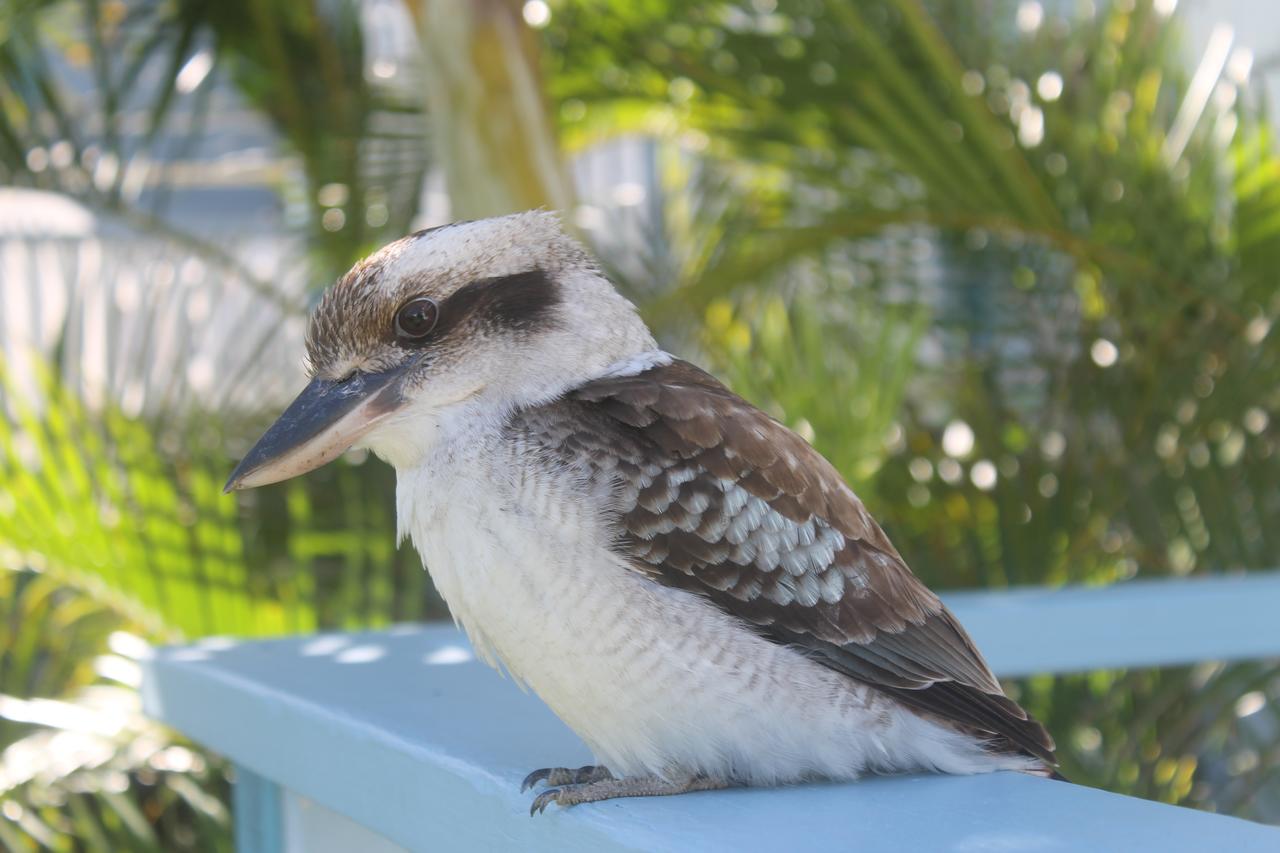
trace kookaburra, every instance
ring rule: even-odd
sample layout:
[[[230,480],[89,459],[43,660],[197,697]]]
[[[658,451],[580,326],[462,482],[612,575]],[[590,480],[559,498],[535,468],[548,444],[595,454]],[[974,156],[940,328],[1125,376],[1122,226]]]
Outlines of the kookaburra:
[[[366,447],[395,467],[398,528],[414,542],[443,598],[480,655],[529,686],[591,747],[599,767],[538,769],[524,781],[550,785],[534,799],[533,810],[614,798],[921,770],[964,774],[1008,769],[1053,776],[1054,744],[1044,728],[1007,696],[959,622],[917,578],[837,470],[805,441],[697,367],[661,350],[640,316],[551,213],[534,212],[428,229],[391,244],[353,268],[325,294],[310,321],[306,342],[311,382],[236,468],[226,487],[239,490],[291,478],[330,462],[352,446]]]

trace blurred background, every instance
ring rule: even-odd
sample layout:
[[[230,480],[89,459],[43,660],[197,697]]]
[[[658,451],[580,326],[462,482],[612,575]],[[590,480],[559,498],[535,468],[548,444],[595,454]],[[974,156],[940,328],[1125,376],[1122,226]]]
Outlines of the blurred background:
[[[0,0],[0,847],[8,849],[229,850],[227,767],[139,715],[137,661],[150,644],[219,635],[255,636],[445,617],[413,549],[395,546],[392,469],[356,454],[303,479],[226,498],[219,490],[233,463],[303,382],[301,338],[310,301],[361,255],[418,227],[541,206],[562,211],[672,350],[702,363],[813,442],[848,477],[920,576],[937,589],[1124,582],[1132,578],[1239,572],[1280,567],[1280,346],[1272,329],[1280,309],[1280,169],[1272,110],[1280,58],[1280,9],[1269,3],[1156,0],[734,0]],[[1032,678],[1009,687],[1057,736],[1067,777],[1106,789],[1280,824],[1280,667],[1274,662]]]

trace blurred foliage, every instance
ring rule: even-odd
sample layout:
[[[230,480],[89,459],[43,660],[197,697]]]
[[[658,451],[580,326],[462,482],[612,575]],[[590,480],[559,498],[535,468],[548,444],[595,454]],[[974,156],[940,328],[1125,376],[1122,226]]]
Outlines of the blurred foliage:
[[[295,212],[300,234],[312,256],[315,281],[329,281],[348,268],[353,259],[405,233],[415,213],[428,160],[422,113],[411,78],[394,85],[367,71],[359,4],[352,0],[324,3],[283,0],[10,0],[0,8],[0,178],[68,193],[91,207],[182,242],[203,256],[229,261],[233,254],[193,233],[172,229],[163,216],[180,174],[154,180],[151,172],[199,152],[202,136],[217,129],[213,95],[220,76],[226,75],[249,105],[262,115],[295,158],[296,170],[264,174]],[[31,150],[47,153],[42,160],[28,162]],[[268,283],[260,283],[263,293],[275,293]]]
[[[131,624],[97,594],[74,590],[45,573],[28,570],[0,570],[0,598],[7,612],[0,624],[0,763],[0,848],[15,851],[37,848],[50,850],[215,851],[232,849],[227,810],[228,785],[224,769],[142,715],[138,693],[139,661],[149,646],[136,635],[124,632]]]
[[[427,164],[423,117],[411,80],[394,87],[368,72],[358,5],[348,0],[334,3],[299,3],[294,0],[189,0],[171,5],[190,28],[207,28],[215,56],[226,62],[237,89],[271,121],[282,140],[301,162],[304,178],[298,189],[307,208],[308,245],[320,256],[315,280],[327,282],[345,271],[356,258],[408,232]]]
[[[850,478],[864,500],[874,501],[874,480],[885,459],[885,445],[901,442],[901,428],[895,421],[912,371],[912,361],[929,314],[915,306],[885,312],[883,306],[856,306],[855,295],[842,294],[848,298],[834,304],[828,314],[819,317],[816,306],[807,300],[789,304],[773,295],[758,307],[747,302],[737,313],[729,300],[714,301],[707,309],[703,327],[706,348],[722,353],[725,380],[748,399],[772,402],[770,412],[812,443],[827,445],[826,457]],[[826,436],[841,436],[836,442]],[[858,358],[848,357],[852,349]]]
[[[198,150],[215,81],[230,85],[273,130],[287,166],[263,177],[279,194],[321,285],[374,245],[407,231],[429,166],[443,173],[455,210],[478,216],[568,197],[560,160],[605,140],[650,138],[660,197],[637,245],[575,215],[608,267],[674,349],[698,354],[738,389],[810,439],[847,474],[921,576],[936,587],[1118,582],[1132,577],[1275,569],[1280,548],[1280,353],[1271,330],[1280,311],[1280,165],[1272,132],[1235,63],[1210,92],[1193,93],[1177,24],[1146,1],[1054,5],[1025,22],[1015,0],[712,2],[562,0],[536,31],[521,26],[518,3],[474,4],[464,16],[427,0],[406,4],[424,33],[421,60],[393,82],[373,73],[353,2],[210,3],[193,0],[13,0],[0,9],[0,178],[59,191],[243,277],[290,319],[302,313],[298,295],[242,267],[232,253],[165,221],[165,181],[144,179],[173,143]],[[394,549],[393,474],[383,465],[337,464],[301,480],[227,499],[218,490],[231,461],[271,412],[129,412],[80,400],[55,358],[34,403],[8,389],[0,435],[0,534],[10,615],[0,662],[0,695],[85,700],[106,635],[124,625],[151,638],[350,627],[441,613],[412,551]],[[1276,821],[1280,815],[1280,683],[1274,663],[1033,677],[1009,686],[1057,735],[1066,776],[1117,791]],[[222,773],[202,761],[159,773],[128,749],[141,730],[120,728],[109,782],[46,798],[34,780],[5,800],[2,844],[63,849],[84,814],[89,847],[187,849],[226,822],[193,785],[225,796]],[[0,736],[10,748],[46,733],[1,712]],[[125,843],[129,800],[147,818],[159,841]],[[141,132],[123,132],[125,114],[145,116]],[[209,67],[198,81],[190,63],[203,55]]]

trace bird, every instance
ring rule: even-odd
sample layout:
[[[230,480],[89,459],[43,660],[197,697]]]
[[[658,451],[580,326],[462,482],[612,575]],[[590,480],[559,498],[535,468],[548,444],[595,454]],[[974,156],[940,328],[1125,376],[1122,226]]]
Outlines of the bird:
[[[353,447],[366,448],[394,467],[398,538],[411,540],[454,618],[480,657],[534,691],[590,748],[596,765],[535,769],[520,789],[538,788],[529,813],[609,799],[911,772],[971,774],[1005,770],[1058,778],[1054,742],[1046,729],[1006,694],[969,635],[936,595],[921,582],[836,469],[805,440],[703,370],[661,349],[641,316],[552,211],[533,211],[430,228],[395,241],[357,264],[324,293],[310,317],[305,339],[309,384],[234,468],[226,492],[283,481],[322,466]]]

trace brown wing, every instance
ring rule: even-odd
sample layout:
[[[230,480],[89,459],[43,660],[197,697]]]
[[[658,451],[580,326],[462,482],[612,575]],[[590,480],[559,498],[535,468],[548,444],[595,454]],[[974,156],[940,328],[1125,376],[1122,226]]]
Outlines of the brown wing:
[[[1047,731],[1005,695],[971,639],[937,597],[918,580],[836,470],[804,440],[690,364],[678,361],[632,376],[601,379],[579,388],[557,406],[577,408],[524,425],[540,435],[543,446],[606,475],[627,536],[621,544],[641,570],[663,583],[698,592],[775,640],[802,647],[827,666],[879,687],[912,706],[982,732],[1052,764],[1054,744]]]

